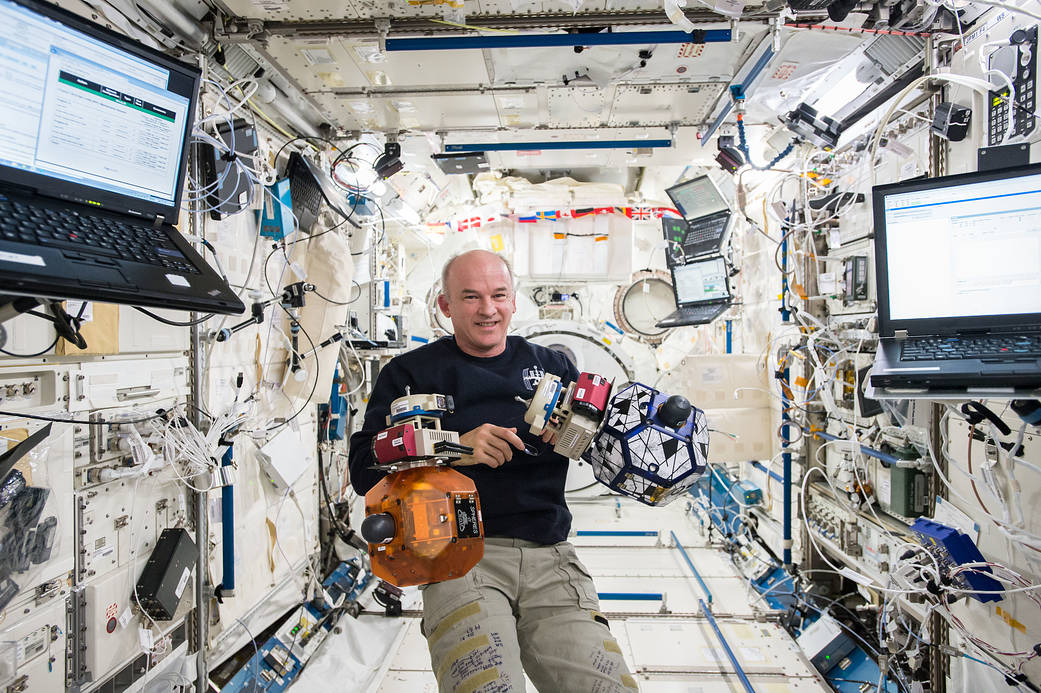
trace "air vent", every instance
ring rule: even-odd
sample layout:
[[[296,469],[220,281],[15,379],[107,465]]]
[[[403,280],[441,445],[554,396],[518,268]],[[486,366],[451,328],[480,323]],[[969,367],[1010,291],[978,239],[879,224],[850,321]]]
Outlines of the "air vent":
[[[903,66],[912,60],[920,56],[925,46],[924,38],[889,35],[880,35],[865,48],[864,55],[888,76],[894,74]]]
[[[252,76],[261,66],[240,47],[235,45],[230,45],[225,47],[225,60],[224,67],[236,80]]]

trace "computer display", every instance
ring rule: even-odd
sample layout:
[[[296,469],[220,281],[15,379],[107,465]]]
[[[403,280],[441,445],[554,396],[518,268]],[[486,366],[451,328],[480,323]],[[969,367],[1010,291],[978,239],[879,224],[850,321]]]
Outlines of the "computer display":
[[[876,210],[882,211],[884,245],[880,246],[888,287],[889,321],[1041,313],[1041,172],[1035,167],[1032,174],[960,183],[903,192],[899,186],[887,186],[876,200]]]
[[[727,272],[723,257],[716,257],[681,266],[673,267],[672,273],[677,304],[682,305],[698,302],[726,299],[730,296],[727,284]]]
[[[106,43],[7,0],[0,0],[0,93],[0,115],[4,136],[0,140],[0,166],[165,205],[175,204],[189,110],[195,86],[193,78]]]
[[[669,188],[666,192],[684,218],[691,219],[705,216],[727,210],[728,204],[708,175],[702,175]]]

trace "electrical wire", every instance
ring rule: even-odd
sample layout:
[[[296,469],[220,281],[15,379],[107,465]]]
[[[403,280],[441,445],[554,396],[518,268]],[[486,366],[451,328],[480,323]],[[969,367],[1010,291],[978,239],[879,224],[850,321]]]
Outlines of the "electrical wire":
[[[20,358],[32,358],[44,355],[56,347],[60,338],[57,335],[52,342],[48,346],[37,352],[30,354],[21,354],[10,352],[0,347],[0,353],[11,357]]]
[[[0,415],[21,418],[53,422],[101,426],[115,423],[120,424],[130,424],[147,422],[167,416],[167,412],[163,411],[148,417],[126,420],[128,419],[86,420],[80,420],[68,418],[61,418],[4,410],[0,410]]]
[[[296,412],[282,422],[274,426],[266,429],[267,433],[272,433],[287,425],[305,411],[313,398],[320,378],[320,367],[317,358],[315,361],[314,380],[311,390],[306,400]],[[312,352],[318,351],[315,344],[308,332],[304,329],[302,325],[298,325],[301,331],[309,342]],[[280,306],[287,315],[292,319],[293,318],[289,311],[284,306]]]
[[[180,327],[190,327],[200,325],[215,316],[215,313],[209,313],[193,321],[182,322],[170,320],[162,317],[140,306],[133,306],[134,309],[142,313],[155,320],[168,325]]]
[[[352,285],[358,289],[358,295],[349,301],[345,302],[337,301],[328,298],[323,295],[316,289],[312,291],[317,297],[331,304],[336,305],[345,306],[350,305],[360,299],[362,293],[361,286],[358,282],[352,280]]]

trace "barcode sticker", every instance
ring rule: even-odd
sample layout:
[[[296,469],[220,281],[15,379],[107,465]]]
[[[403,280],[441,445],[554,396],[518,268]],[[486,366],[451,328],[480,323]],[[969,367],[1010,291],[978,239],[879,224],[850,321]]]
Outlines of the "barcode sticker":
[[[185,567],[181,577],[175,590],[175,594],[177,598],[180,598],[183,593],[191,575],[191,570],[189,567]]]

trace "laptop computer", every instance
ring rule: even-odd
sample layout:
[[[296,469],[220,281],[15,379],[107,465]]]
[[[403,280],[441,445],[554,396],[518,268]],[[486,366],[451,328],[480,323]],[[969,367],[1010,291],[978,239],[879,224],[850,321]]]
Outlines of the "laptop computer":
[[[657,323],[655,327],[666,328],[710,323],[726,310],[732,302],[726,265],[723,256],[716,256],[697,260],[672,267],[673,291],[678,309]]]
[[[286,176],[289,180],[292,207],[301,231],[310,233],[319,215],[323,201],[332,209],[339,218],[337,224],[347,222],[357,229],[361,227],[353,218],[356,209],[347,204],[345,191],[334,183],[329,174],[317,166],[308,158],[297,152],[292,152],[286,167]]]
[[[432,160],[445,174],[476,174],[491,169],[485,152],[457,152],[455,153],[437,153],[430,156]]]
[[[1035,388],[1041,385],[1041,165],[980,172],[873,187],[875,262],[880,342],[870,379],[871,386],[890,388]]]
[[[666,193],[683,217],[681,220],[662,218],[663,235],[670,245],[667,259],[670,267],[687,262],[695,258],[720,252],[726,240],[732,215],[727,200],[710,176],[702,175],[666,189]]]
[[[192,124],[201,71],[46,3],[33,0],[0,0],[0,89],[6,96],[0,104],[0,294],[60,299],[71,298],[232,314],[244,312],[244,306],[229,286],[173,227],[178,221]]]

